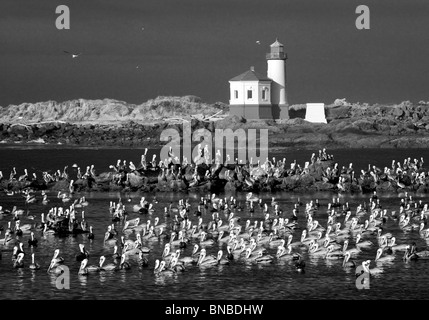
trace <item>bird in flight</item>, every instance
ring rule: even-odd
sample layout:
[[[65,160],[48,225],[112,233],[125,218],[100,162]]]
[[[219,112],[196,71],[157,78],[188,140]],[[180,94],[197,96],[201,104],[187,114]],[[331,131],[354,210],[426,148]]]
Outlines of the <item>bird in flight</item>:
[[[258,41],[257,39],[256,44],[258,44],[259,46],[260,42],[259,39]]]
[[[63,51],[66,53],[71,55],[73,57],[71,58],[76,58],[83,53],[71,53],[67,51]]]

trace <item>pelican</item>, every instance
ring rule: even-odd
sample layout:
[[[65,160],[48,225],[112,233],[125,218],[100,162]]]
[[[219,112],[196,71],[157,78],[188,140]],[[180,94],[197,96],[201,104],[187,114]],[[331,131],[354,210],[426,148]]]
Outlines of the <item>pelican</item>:
[[[326,255],[328,251],[328,249],[324,247],[319,248],[319,244],[314,242],[312,242],[312,244],[309,249],[309,254],[314,255]]]
[[[31,246],[36,247],[38,242],[38,241],[39,240],[35,239],[34,234],[34,232],[31,232],[30,237],[30,239],[28,241],[29,246]]]
[[[35,255],[33,252],[31,256],[32,258],[32,262],[29,266],[29,269],[34,270],[38,270],[40,269],[40,265],[39,264],[35,262]]]
[[[381,256],[383,252],[383,248],[378,248],[377,251],[376,257],[374,261],[377,263],[391,262],[392,261],[395,259],[395,256],[391,255],[389,255],[382,257]]]
[[[356,248],[360,249],[363,248],[370,248],[374,245],[373,244],[372,242],[367,240],[368,241],[361,241],[361,237],[362,237],[360,233],[356,235],[356,242],[355,244]]]
[[[223,255],[223,251],[221,250],[219,250],[217,256],[217,260],[218,264],[222,265],[229,264],[230,264],[230,261],[227,259],[222,257]]]
[[[108,245],[116,245],[117,241],[117,240],[112,232],[112,227],[109,225],[104,237],[104,243]]]
[[[154,273],[157,275],[172,275],[176,273],[173,270],[165,268],[166,263],[163,259],[161,262],[157,259],[155,262],[155,264]]]
[[[298,255],[296,254],[292,254],[292,248],[289,244],[289,246],[287,246],[287,251],[286,248],[283,246],[278,246],[278,249],[276,253],[276,258],[279,259],[285,259],[289,260],[293,259],[294,260],[298,259]]]
[[[200,246],[210,246],[216,243],[215,242],[213,239],[207,239],[206,241],[207,233],[203,231],[202,230],[201,235]]]
[[[79,267],[78,275],[87,275],[89,272],[87,266],[86,268],[88,261],[87,259],[83,259],[81,262],[80,269]]]
[[[325,259],[335,260],[336,259],[343,259],[344,255],[346,254],[350,255],[352,254],[348,251],[344,252],[346,253],[336,250],[338,251],[334,251],[334,247],[335,246],[332,245],[328,246],[327,251],[325,257]]]
[[[288,240],[286,245],[284,246],[286,247],[291,246],[292,248],[297,247],[303,246],[303,243],[300,241],[294,242],[292,243],[293,236],[291,233],[288,237]]]
[[[23,257],[24,259],[24,253],[19,253],[16,260],[14,261],[13,266],[15,268],[23,268],[24,266]]]
[[[45,235],[52,235],[56,234],[56,231],[52,229],[48,229],[48,224],[44,224],[44,228],[42,232],[44,236]]]
[[[119,260],[121,259],[121,255],[118,252],[118,248],[115,244],[114,249],[114,251],[112,255],[112,258],[115,260]]]
[[[105,256],[101,256],[100,259],[100,271],[112,271],[116,270],[117,266],[115,264],[111,263],[104,265],[105,260]]]
[[[178,257],[177,255],[171,260],[170,265],[170,269],[175,272],[183,272],[185,271],[185,267],[184,264],[178,262]]]
[[[390,243],[388,245],[392,250],[393,252],[398,251],[403,251],[407,250],[408,245],[406,244],[402,244],[396,245],[396,239],[397,238],[393,237],[390,239]]]
[[[414,252],[411,251],[411,247],[408,245],[404,254],[403,259],[404,261],[417,260],[421,258],[421,257],[425,258],[424,255],[420,256],[417,252],[414,251]],[[421,253],[424,254],[424,252]]]
[[[367,260],[362,262],[362,266],[365,272],[369,273],[371,275],[379,274],[384,272],[383,269],[377,267],[370,269],[369,267],[371,260]]]
[[[11,234],[5,233],[5,235],[3,239],[0,239],[0,245],[7,245],[12,239],[12,238]],[[1,235],[1,230],[0,233]]]
[[[346,252],[344,255],[344,259],[342,264],[343,268],[355,268],[356,266],[355,262],[352,260],[350,260],[351,255],[350,252]]]
[[[125,254],[122,254],[120,263],[118,267],[117,266],[116,270],[120,270],[125,269],[123,270],[128,270],[132,267],[130,265],[126,260],[125,262],[126,258]]]
[[[89,240],[94,240],[95,237],[93,232],[93,228],[91,225],[90,228],[88,236],[87,236]]]
[[[248,247],[247,249],[246,247],[245,253],[245,257],[246,261],[253,262],[255,262],[257,257],[257,255],[252,255],[252,251],[250,247]]]
[[[208,266],[212,266],[217,264],[218,263],[217,258],[212,255],[208,256],[206,256],[206,249],[202,248],[200,254],[197,264],[197,265],[201,267]]]
[[[52,268],[57,267],[62,264],[64,263],[64,259],[62,257],[58,257],[60,252],[59,248],[54,251],[54,255],[52,259],[49,267],[47,271],[49,272]]]
[[[79,247],[80,251],[76,256],[76,261],[78,261],[80,262],[89,257],[89,255],[85,248],[86,247],[82,244],[79,244]]]

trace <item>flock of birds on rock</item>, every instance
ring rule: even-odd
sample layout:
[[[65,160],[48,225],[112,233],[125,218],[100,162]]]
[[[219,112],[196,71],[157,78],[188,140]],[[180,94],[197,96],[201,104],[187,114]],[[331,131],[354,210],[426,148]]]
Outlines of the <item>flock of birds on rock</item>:
[[[212,192],[220,194],[225,191],[245,192],[306,190],[337,191],[343,193],[363,193],[377,190],[393,192],[414,191],[424,193],[429,191],[426,186],[429,181],[429,174],[423,170],[423,159],[404,159],[403,163],[392,161],[392,165],[383,169],[369,164],[367,170],[356,171],[352,163],[341,167],[334,161],[334,157],[326,152],[326,149],[319,150],[318,154],[314,153],[302,167],[295,161],[289,164],[284,159],[268,158],[256,161],[250,160],[245,163],[236,159],[230,159],[228,154],[225,161],[221,161],[222,157],[219,149],[212,160],[207,148],[201,147],[192,164],[186,157],[181,163],[170,147],[167,159],[157,161],[155,153],[150,161],[147,157],[147,148],[142,156],[139,164],[118,159],[117,164],[108,166],[110,171],[97,173],[94,165],[88,165],[84,171],[75,163],[71,171],[67,166],[54,172],[43,171],[42,178],[34,173],[30,175],[27,170],[20,176],[14,167],[7,179],[0,170],[0,187],[9,195],[28,189],[37,190],[61,190],[64,194],[64,201],[69,200],[67,194],[75,192],[110,190],[154,192],[162,191],[169,192],[179,191]],[[29,194],[28,204],[33,200]]]

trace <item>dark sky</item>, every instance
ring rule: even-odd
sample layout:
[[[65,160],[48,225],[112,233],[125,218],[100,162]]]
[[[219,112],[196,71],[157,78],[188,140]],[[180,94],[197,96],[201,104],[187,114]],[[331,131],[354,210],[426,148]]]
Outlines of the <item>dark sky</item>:
[[[385,103],[398,103],[404,100],[415,102],[429,99],[429,0],[333,0],[327,1],[311,0],[112,0],[0,0],[0,106],[50,100],[62,101],[79,98],[94,99],[112,98],[138,104],[160,95],[196,95],[208,102],[222,101],[227,103],[229,99],[229,79],[245,71],[253,65],[258,72],[265,74],[267,68],[265,54],[276,37],[284,44],[288,55],[287,66],[288,95],[289,103],[323,102],[330,103],[339,97],[354,102]],[[71,12],[71,30],[58,30],[55,26],[56,15],[55,10],[58,5],[67,5]],[[370,30],[359,30],[355,27],[356,7],[362,3],[370,8]],[[73,59],[62,51],[83,52],[80,57]]]

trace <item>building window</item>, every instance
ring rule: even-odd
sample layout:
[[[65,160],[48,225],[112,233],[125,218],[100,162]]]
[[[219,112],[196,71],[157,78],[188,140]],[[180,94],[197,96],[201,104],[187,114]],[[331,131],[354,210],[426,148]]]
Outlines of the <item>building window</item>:
[[[266,87],[264,87],[262,91],[262,100],[267,101],[268,99],[268,88]]]
[[[252,90],[248,90],[247,93],[247,99],[252,99]]]
[[[234,98],[237,99],[238,99],[238,90],[234,90]]]

